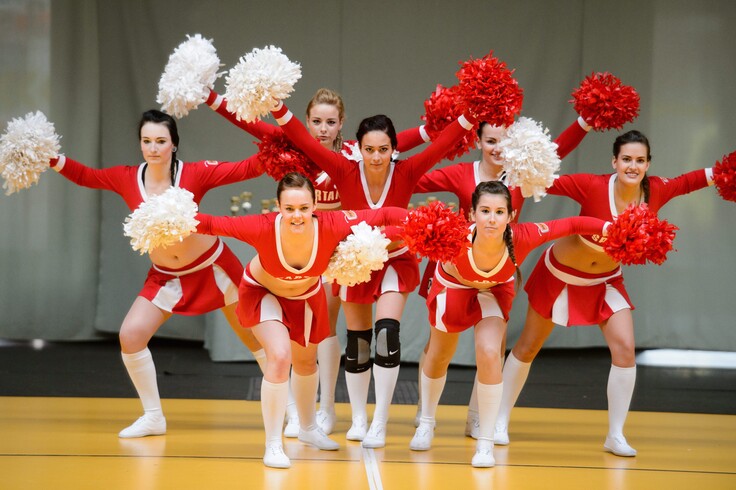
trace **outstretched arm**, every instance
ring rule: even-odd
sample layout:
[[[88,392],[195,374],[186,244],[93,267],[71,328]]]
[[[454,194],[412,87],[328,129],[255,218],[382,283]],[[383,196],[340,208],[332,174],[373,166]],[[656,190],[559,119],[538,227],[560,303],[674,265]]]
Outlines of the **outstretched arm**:
[[[223,96],[218,94],[215,91],[211,90],[206,102],[207,105],[216,112],[232,123],[260,140],[281,132],[278,127],[259,120],[254,122],[247,122],[243,120],[239,120],[236,115],[228,110],[227,105],[227,101]]]

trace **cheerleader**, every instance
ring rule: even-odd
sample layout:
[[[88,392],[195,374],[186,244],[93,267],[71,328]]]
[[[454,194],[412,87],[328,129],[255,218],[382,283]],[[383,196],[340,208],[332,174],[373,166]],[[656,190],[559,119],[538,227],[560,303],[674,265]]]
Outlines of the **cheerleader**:
[[[519,266],[533,248],[551,240],[577,233],[602,234],[607,223],[595,218],[581,217],[569,218],[542,223],[514,223],[516,213],[512,206],[512,194],[502,182],[487,181],[479,184],[472,194],[471,219],[475,222],[471,227],[470,239],[472,247],[458,257],[455,263],[442,263],[435,269],[435,277],[427,298],[431,331],[428,350],[421,373],[421,418],[409,448],[419,451],[430,449],[434,431],[436,409],[445,384],[447,368],[456,349],[460,333],[474,326],[478,380],[479,433],[472,462],[473,467],[494,467],[493,448],[493,430],[502,390],[501,376],[503,349],[506,327],[517,284],[521,282]]]
[[[341,130],[345,119],[345,110],[342,96],[331,89],[321,88],[311,98],[306,109],[306,126],[310,135],[328,150],[347,155],[353,155],[356,146],[354,141],[343,141]],[[336,326],[339,313],[340,301],[338,296],[333,295],[331,288],[326,293],[329,313],[330,335],[319,344],[317,356],[320,367],[319,399],[321,408],[317,413],[317,422],[327,435],[332,433],[336,419],[334,404],[335,388],[339,371],[341,352],[339,341],[336,335]],[[227,109],[227,102],[222,96],[211,90],[206,102],[208,106],[231,122],[260,140],[275,137],[283,132],[279,127],[259,120],[251,123],[239,120],[234,114]],[[314,181],[317,210],[336,210],[341,208],[340,197],[337,189],[327,174],[323,170]],[[408,151],[430,140],[423,126],[402,131],[398,136],[397,151]],[[291,397],[287,409],[287,423],[283,433],[287,437],[297,437],[299,428],[299,424],[295,406]]]
[[[416,193],[443,192],[451,192],[458,198],[460,214],[467,217],[471,210],[471,198],[478,184],[489,181],[500,181],[507,185],[507,175],[504,170],[499,143],[503,137],[506,128],[481,122],[477,131],[478,140],[477,146],[481,153],[481,159],[473,162],[455,164],[431,171],[421,177],[414,191]],[[578,146],[591,128],[580,115],[555,141],[559,158],[562,159]],[[465,434],[477,439],[478,426],[477,383],[476,378],[471,396],[466,423]],[[512,211],[512,224],[517,222],[524,203],[524,198],[519,187],[510,188]],[[436,265],[433,261],[428,261],[419,288],[419,294],[426,299]],[[420,396],[414,425],[418,425],[421,414],[421,372],[427,348],[426,345],[419,359],[419,390]],[[505,353],[505,337],[501,351]]]
[[[329,335],[326,300],[320,276],[324,273],[337,244],[350,234],[352,226],[364,221],[371,225],[398,225],[406,216],[406,209],[388,207],[377,210],[324,212],[315,214],[315,191],[310,181],[300,174],[289,173],[280,181],[277,192],[279,213],[237,217],[214,217],[198,213],[198,232],[240,239],[253,246],[258,253],[246,267],[240,286],[237,313],[242,325],[253,332],[265,350],[267,362],[261,389],[261,400],[266,439],[266,448],[263,460],[266,467],[289,468],[290,461],[283,451],[281,432],[287,403],[289,374],[292,365],[291,382],[300,422],[299,440],[323,450],[336,450],[340,446],[325,434],[316,423],[314,402],[317,390],[318,372],[316,361],[317,344]]]
[[[388,261],[383,269],[375,272],[370,282],[351,287],[340,287],[339,293],[347,323],[347,344],[345,358],[346,379],[352,411],[352,425],[346,436],[348,440],[362,441],[363,448],[377,448],[385,446],[386,426],[389,415],[389,408],[398,376],[400,360],[400,319],[409,293],[415,289],[419,281],[417,260],[401,242],[390,245]],[[474,119],[463,115],[450,125],[424,151],[400,162],[393,161],[392,156],[397,146],[397,136],[391,120],[383,114],[367,118],[360,123],[357,133],[361,159],[357,164],[345,156],[326,149],[310,136],[308,131],[281,102],[272,112],[277,121],[292,142],[330,176],[340,193],[343,209],[378,209],[385,206],[407,207],[414,187],[421,176],[444,157],[447,151],[473,127]],[[376,344],[373,371],[376,393],[376,406],[372,422],[369,428],[366,407],[371,374],[372,306],[376,302],[375,338]]]
[[[532,362],[550,334],[554,325],[598,325],[609,348],[612,362],[607,387],[609,428],[603,449],[618,456],[636,456],[636,450],[627,443],[623,430],[633,392],[636,374],[634,328],[631,311],[634,307],[625,289],[620,264],[603,252],[601,245],[606,239],[599,234],[581,234],[560,239],[543,254],[524,288],[528,292],[529,304],[525,325],[504,366],[502,402],[496,422],[494,438],[496,445],[509,444],[508,427],[510,413],[527,378]],[[643,134],[634,130],[620,135],[613,144],[612,175],[577,174],[561,176],[547,192],[567,196],[581,204],[580,216],[590,216],[611,221],[630,205],[647,203],[650,210],[655,213],[673,198],[709,186],[714,182],[712,168],[693,171],[671,179],[647,176],[651,158],[649,142]]]
[[[252,333],[241,328],[235,312],[237,301],[237,284],[244,269],[238,259],[222,240],[216,237],[195,234],[168,248],[152,250],[149,254],[152,264],[143,287],[134,301],[122,323],[119,336],[123,362],[141,400],[145,413],[131,425],[119,432],[119,438],[130,438],[166,434],[166,425],[158,390],[155,367],[148,345],[150,339],[164,322],[173,314],[196,315],[220,309],[235,332],[261,363],[266,358]],[[170,116],[155,109],[142,114],[139,126],[140,145],[144,160],[140,165],[93,169],[62,155],[51,161],[52,168],[71,181],[82,186],[116,192],[123,198],[130,209],[135,210],[141,203],[173,186],[184,188],[192,192],[197,203],[212,188],[258,177],[263,172],[257,157],[234,163],[211,161],[184,163],[176,158],[179,137],[175,120]]]

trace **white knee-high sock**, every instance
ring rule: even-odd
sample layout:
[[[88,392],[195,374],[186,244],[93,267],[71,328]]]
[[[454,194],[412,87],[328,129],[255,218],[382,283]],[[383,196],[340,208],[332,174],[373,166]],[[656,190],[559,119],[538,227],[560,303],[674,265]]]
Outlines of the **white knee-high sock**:
[[[473,386],[471,393],[471,395],[468,406],[468,413],[469,411],[468,417],[472,413],[477,414],[479,413],[477,393],[478,379],[478,374],[476,369]]]
[[[618,367],[612,364],[610,369],[607,387],[609,427],[609,435],[614,436],[623,435],[623,427],[628,414],[635,384],[636,372],[636,366],[625,368]]]
[[[519,361],[511,351],[505,361],[503,372],[503,393],[500,407],[497,417],[497,422],[502,424],[508,426],[510,414],[527,379],[530,370],[531,364]]]
[[[422,385],[423,371],[423,367],[426,357],[426,352],[423,350],[420,355],[418,362],[418,408],[421,409],[422,401]]]
[[[489,439],[493,441],[495,424],[501,401],[503,391],[504,383],[488,385],[478,382],[478,389],[479,419],[479,439]]]
[[[368,420],[366,406],[371,377],[371,368],[361,373],[354,373],[346,372],[346,382],[351,408],[353,418],[357,417],[361,417],[367,421]]]
[[[389,417],[389,410],[399,373],[399,366],[388,368],[376,365],[374,365],[373,370],[374,384],[376,399],[376,404],[374,413],[372,423],[381,423],[386,424]]]
[[[320,410],[334,412],[335,395],[335,391],[340,365],[340,359],[342,353],[338,337],[333,336],[325,339],[318,344],[317,356],[319,367],[319,390]]]
[[[265,374],[267,364],[267,360],[265,350],[261,348],[258,350],[251,353],[258,364],[262,374]]]
[[[288,381],[280,383],[271,383],[264,378],[261,387],[261,402],[262,414],[266,439],[266,446],[271,442],[282,442],[282,430],[289,390]]]
[[[316,428],[315,405],[314,401],[316,396],[319,379],[319,371],[313,373],[305,376],[300,375],[295,372],[291,373],[291,387],[298,413],[300,428],[306,431],[312,430]]]
[[[298,418],[298,413],[291,383],[291,374],[293,374],[293,369],[290,373],[290,378],[287,384],[288,388],[288,401],[286,407],[286,417],[289,419]]]
[[[150,350],[147,347],[137,353],[127,354],[121,352],[121,356],[130,378],[137,392],[142,404],[145,413],[153,415],[162,414],[162,408],[157,384],[156,371]]]
[[[436,418],[436,412],[442,392],[443,392],[446,382],[447,375],[446,374],[438,378],[430,378],[422,372],[422,379],[421,383],[422,387],[422,415],[420,421],[435,423],[434,422]]]

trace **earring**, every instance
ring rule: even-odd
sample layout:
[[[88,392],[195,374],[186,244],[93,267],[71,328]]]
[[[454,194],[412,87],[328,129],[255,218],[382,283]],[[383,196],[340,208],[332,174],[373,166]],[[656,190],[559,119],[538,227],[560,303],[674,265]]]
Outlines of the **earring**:
[[[174,152],[176,152],[178,149],[175,145],[172,150]]]

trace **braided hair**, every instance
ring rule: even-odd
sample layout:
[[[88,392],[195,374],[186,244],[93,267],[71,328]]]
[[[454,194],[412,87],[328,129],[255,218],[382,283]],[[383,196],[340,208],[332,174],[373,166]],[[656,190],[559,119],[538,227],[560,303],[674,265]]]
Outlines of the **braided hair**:
[[[472,195],[471,201],[473,210],[475,211],[482,195],[486,194],[497,195],[502,195],[506,201],[506,205],[509,216],[513,213],[511,193],[506,185],[499,181],[484,181],[477,185]],[[515,257],[511,228],[507,225],[504,231],[503,238],[509,254],[509,256],[514,264],[516,271],[515,275],[517,280],[515,288],[518,290],[522,282],[522,275]]]
[[[644,145],[647,150],[647,161],[651,161],[651,153],[650,144],[646,136],[638,130],[631,130],[618,136],[615,140],[613,146],[613,154],[614,158],[618,158],[622,146],[629,143],[639,143]],[[649,203],[650,189],[650,184],[646,172],[641,183],[645,203]]]

